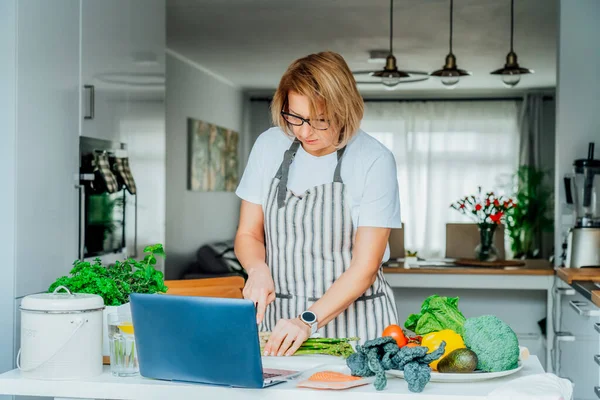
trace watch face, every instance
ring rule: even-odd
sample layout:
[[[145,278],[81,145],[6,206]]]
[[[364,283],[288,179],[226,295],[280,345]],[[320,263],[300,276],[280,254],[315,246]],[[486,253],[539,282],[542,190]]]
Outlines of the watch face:
[[[302,313],[302,319],[306,322],[310,324],[316,321],[316,316],[313,312],[307,311],[306,311]]]

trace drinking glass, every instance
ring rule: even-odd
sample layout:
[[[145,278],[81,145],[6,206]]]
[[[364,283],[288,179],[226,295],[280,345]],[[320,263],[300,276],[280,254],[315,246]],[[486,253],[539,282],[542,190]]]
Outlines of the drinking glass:
[[[131,315],[127,314],[113,313],[108,315],[108,333],[110,349],[110,361],[111,371],[113,375],[122,377],[135,376],[139,374],[139,368],[134,334],[134,330]]]

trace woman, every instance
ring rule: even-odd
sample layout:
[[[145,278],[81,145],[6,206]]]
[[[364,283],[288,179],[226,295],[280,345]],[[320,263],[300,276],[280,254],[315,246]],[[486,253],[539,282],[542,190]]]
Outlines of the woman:
[[[299,59],[291,64],[283,76],[271,104],[272,118],[276,126],[262,133],[253,146],[246,169],[236,193],[242,200],[240,221],[235,241],[235,252],[249,276],[242,294],[256,303],[259,329],[273,332],[265,348],[265,355],[292,355],[307,338],[317,333],[327,337],[358,337],[363,341],[380,336],[386,326],[397,322],[397,313],[393,293],[382,272],[381,265],[389,256],[388,239],[391,228],[400,227],[400,209],[395,160],[392,154],[379,142],[359,129],[365,106],[345,60],[336,53],[324,52]]]

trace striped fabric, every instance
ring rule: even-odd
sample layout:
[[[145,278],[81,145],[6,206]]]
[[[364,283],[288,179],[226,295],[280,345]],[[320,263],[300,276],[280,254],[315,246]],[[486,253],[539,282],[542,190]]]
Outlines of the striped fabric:
[[[350,266],[355,235],[350,206],[346,198],[346,190],[339,173],[335,173],[334,182],[312,188],[300,195],[294,194],[285,187],[285,197],[278,200],[278,193],[283,189],[280,182],[285,182],[293,157],[286,157],[277,175],[272,181],[265,207],[265,231],[267,262],[272,271],[277,299],[267,308],[265,319],[259,328],[263,331],[272,331],[280,318],[295,318],[317,301]],[[380,336],[384,328],[392,323],[397,323],[397,313],[392,290],[380,270],[373,285],[345,311],[318,332],[323,337],[360,337],[361,342]],[[290,149],[294,155],[300,143],[295,142]],[[343,158],[343,151],[338,153],[338,168]]]

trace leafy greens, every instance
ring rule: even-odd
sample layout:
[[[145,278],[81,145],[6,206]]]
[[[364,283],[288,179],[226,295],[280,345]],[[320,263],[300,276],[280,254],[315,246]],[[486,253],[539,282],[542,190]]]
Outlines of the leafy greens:
[[[418,335],[421,335],[446,329],[450,329],[462,335],[463,331],[463,326],[466,319],[458,308],[459,297],[443,297],[436,295],[432,295],[423,302],[420,314],[411,314],[405,322],[404,326]]]

